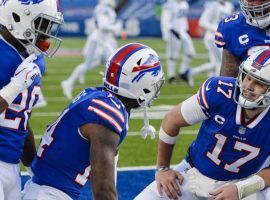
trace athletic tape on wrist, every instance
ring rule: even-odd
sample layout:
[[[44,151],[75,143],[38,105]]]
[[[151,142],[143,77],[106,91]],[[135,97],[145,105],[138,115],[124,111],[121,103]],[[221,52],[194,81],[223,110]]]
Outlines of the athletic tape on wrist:
[[[160,127],[159,135],[159,139],[168,144],[175,144],[177,140],[177,136],[173,136],[175,137],[169,135],[164,131],[162,127]]]
[[[252,175],[252,176],[248,178],[245,180],[236,182],[235,184],[236,184],[238,190],[238,194],[239,198],[240,199],[244,198],[250,195],[259,191],[263,190],[265,186],[265,182],[264,182],[263,178],[257,175]]]
[[[10,83],[2,88],[0,91],[0,95],[8,104],[9,106],[13,101],[19,94],[20,93],[22,92],[24,88],[23,85],[19,84],[19,82],[15,79],[17,78],[12,78]]]

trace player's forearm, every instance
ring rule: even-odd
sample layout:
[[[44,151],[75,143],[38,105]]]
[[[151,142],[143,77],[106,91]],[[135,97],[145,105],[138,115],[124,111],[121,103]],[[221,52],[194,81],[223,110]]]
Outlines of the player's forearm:
[[[164,167],[169,167],[170,165],[171,158],[174,146],[175,145],[171,145],[166,143],[161,140],[159,140],[158,148],[157,161],[156,166],[157,164],[157,168]]]
[[[117,200],[117,194],[115,186],[114,188],[114,183],[113,185],[109,184],[108,185],[104,184],[103,183],[101,187],[93,187],[92,185],[93,195],[95,200]]]
[[[266,168],[257,173],[258,175],[262,177],[265,183],[265,188],[270,187],[270,168],[268,168],[270,167]]]
[[[26,138],[24,143],[23,154],[21,160],[25,167],[26,166],[30,166],[36,153],[36,149],[35,145],[34,136],[33,132],[31,128],[28,123],[28,125],[27,130],[28,128],[28,134]]]
[[[238,74],[238,69],[241,62],[240,60],[227,50],[225,49],[223,49],[222,62],[220,74],[221,76],[225,76],[236,77]]]
[[[5,109],[6,111],[6,107],[7,109],[9,105],[8,104],[5,99],[3,99],[0,95],[0,113],[2,113]]]

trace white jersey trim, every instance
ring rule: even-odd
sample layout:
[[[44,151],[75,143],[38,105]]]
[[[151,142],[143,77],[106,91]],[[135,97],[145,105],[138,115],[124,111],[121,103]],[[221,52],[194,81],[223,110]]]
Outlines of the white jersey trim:
[[[270,107],[267,107],[266,109],[259,114],[253,122],[247,125],[248,128],[254,128],[265,116],[268,112]],[[239,105],[237,105],[236,118],[236,124],[241,125],[241,106]]]
[[[197,99],[197,97],[198,96],[194,95],[184,101],[183,103],[182,101],[181,112],[183,117],[188,124],[193,125],[197,123],[207,119],[207,117],[202,110],[202,109]]]
[[[79,134],[84,140],[89,141],[88,139],[84,137],[80,131],[80,128],[78,128],[78,132]]]

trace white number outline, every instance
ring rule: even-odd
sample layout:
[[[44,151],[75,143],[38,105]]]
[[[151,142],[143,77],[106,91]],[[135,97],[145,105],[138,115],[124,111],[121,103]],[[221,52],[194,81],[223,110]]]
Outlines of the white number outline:
[[[25,122],[23,126],[24,128],[24,130],[26,130],[27,124],[29,117],[29,113],[30,115],[34,103],[36,98],[35,97],[39,95],[40,91],[40,86],[36,86],[38,85],[34,86],[30,94],[30,98],[29,102],[27,102],[29,89],[24,90],[23,92],[18,95],[18,96],[21,95],[21,101],[18,103],[13,103],[4,111],[0,114],[0,126],[14,130],[19,130],[20,124],[21,126],[22,117],[17,116],[13,118],[8,118],[7,115],[8,111],[10,110],[17,113],[22,112],[24,113],[25,118]],[[28,110],[27,108],[28,105]]]
[[[62,118],[68,111],[70,109],[66,108],[57,119],[47,128],[46,132],[43,136],[37,152],[37,156],[38,158],[42,158],[45,150],[47,148],[51,145],[54,140],[54,139],[53,135],[56,128],[59,122]]]
[[[234,14],[230,17],[225,18],[224,21],[226,23],[230,22],[231,21],[237,20],[239,18],[239,14],[241,13],[238,12]]]
[[[246,156],[241,157],[235,161],[229,164],[227,163],[225,163],[224,169],[227,171],[235,173],[239,173],[240,169],[240,167],[258,156],[260,151],[260,148],[257,148],[242,142],[236,141],[234,147],[234,149],[239,151],[242,152],[243,150],[249,152]],[[217,133],[216,132],[215,137],[217,140],[216,144],[212,151],[213,152],[207,152],[206,156],[218,166],[221,164],[221,160],[218,157],[220,156],[225,145],[227,140],[227,137],[221,134]]]
[[[218,82],[217,92],[220,93],[222,93],[226,98],[231,99],[232,97],[232,89],[228,89],[228,91],[224,91],[221,87],[221,85],[225,85],[231,87],[233,87],[233,83],[227,83],[220,80]]]

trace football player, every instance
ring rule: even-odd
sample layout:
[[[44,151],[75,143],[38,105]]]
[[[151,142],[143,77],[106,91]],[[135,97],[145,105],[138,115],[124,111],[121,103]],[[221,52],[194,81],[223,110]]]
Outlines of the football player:
[[[238,68],[239,64],[243,61],[250,55],[254,52],[265,48],[269,48],[270,42],[269,30],[270,18],[270,0],[239,0],[241,9],[242,11],[225,18],[221,21],[218,27],[217,31],[215,35],[215,42],[218,47],[223,48],[221,69],[220,74],[224,76],[231,76],[236,77],[238,72]]]
[[[216,75],[219,75],[220,71],[221,59],[222,53],[221,49],[216,47],[214,37],[215,39],[215,33],[218,26],[220,20],[231,14],[233,12],[234,8],[233,4],[229,1],[225,0],[220,0],[218,1],[209,1],[205,3],[205,7],[203,12],[199,20],[199,24],[205,31],[203,41],[206,48],[208,52],[208,57],[209,61],[191,69],[191,73],[192,77],[203,72],[207,72],[209,77]]]
[[[69,77],[65,80],[61,82],[62,89],[64,94],[68,99],[72,99],[72,93],[74,85],[78,79],[82,84],[84,81],[84,76],[87,71],[99,66],[99,65],[107,60],[112,53],[116,50],[117,46],[116,36],[122,29],[122,24],[117,20],[117,16],[115,10],[116,4],[115,0],[100,0],[94,11],[93,16],[91,20],[95,26],[93,30],[88,36],[83,51],[84,59],[83,63],[79,64],[73,71]]]
[[[45,69],[45,60],[43,55],[51,57],[58,48],[61,42],[57,36],[57,30],[63,22],[63,18],[58,9],[56,0],[29,1],[17,0],[4,0],[0,2],[0,43],[0,83],[1,87],[0,94],[0,187],[0,200],[12,200],[21,198],[21,182],[19,162],[21,158],[24,166],[29,166],[36,152],[33,136],[29,123],[29,119],[33,108],[38,100],[38,94],[40,93],[41,77]],[[50,47],[50,41],[54,43]],[[56,32],[51,32],[52,28]]]
[[[185,81],[191,86],[193,85],[192,79],[190,79],[190,72],[189,65],[191,60],[195,53],[195,49],[191,38],[188,32],[189,28],[187,18],[189,7],[188,3],[184,0],[170,0],[164,4],[162,11],[161,18],[161,27],[163,38],[167,44],[166,48],[167,64],[167,74],[169,83],[175,83],[178,76]],[[176,60],[179,56],[181,48],[183,49],[184,53],[178,72],[177,77],[175,74],[176,66]]]
[[[102,87],[88,88],[81,92],[64,110],[61,114],[47,129],[43,137],[37,153],[31,166],[35,176],[26,184],[23,200],[38,199],[66,199],[78,199],[83,187],[90,178],[94,199],[117,199],[117,194],[115,184],[115,176],[116,164],[115,157],[121,144],[127,135],[129,118],[131,109],[142,107],[145,113],[144,123],[145,125],[142,130],[143,138],[148,134],[154,137],[154,129],[149,123],[146,110],[158,96],[161,87],[164,81],[164,76],[159,56],[151,48],[141,44],[133,43],[124,46],[115,51],[107,61],[106,70],[104,77],[104,83]]]
[[[270,117],[270,49],[266,49],[253,54],[245,61],[240,66],[237,78],[229,77],[213,77],[206,80],[196,94],[175,107],[165,115],[160,128],[157,162],[156,181],[151,183],[135,200],[172,199],[216,199],[220,200],[245,199],[270,199],[264,194],[269,193],[270,179],[270,174],[263,174],[260,171],[269,165],[270,148],[269,144],[270,140],[270,127],[269,123]],[[184,160],[172,170],[170,167],[170,161],[174,145],[177,140],[177,136],[181,128],[199,123],[202,122],[197,136],[190,146]]]

